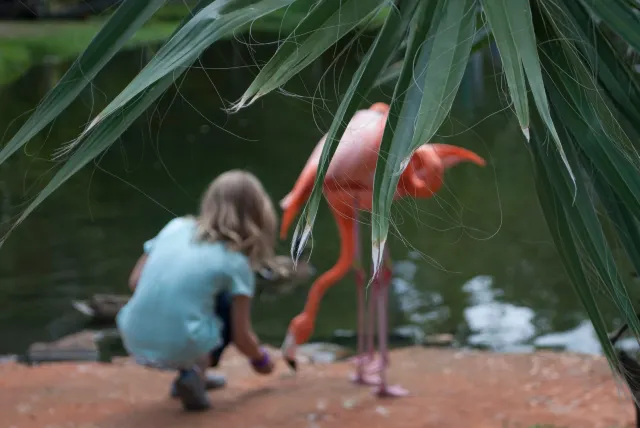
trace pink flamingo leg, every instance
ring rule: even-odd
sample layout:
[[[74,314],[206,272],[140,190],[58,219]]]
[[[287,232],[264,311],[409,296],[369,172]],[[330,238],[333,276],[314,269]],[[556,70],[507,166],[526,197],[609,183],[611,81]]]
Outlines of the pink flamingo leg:
[[[354,214],[356,221],[354,229],[355,251],[354,270],[355,270],[357,294],[358,298],[358,316],[357,339],[357,356],[355,357],[356,369],[356,373],[351,376],[351,381],[357,384],[364,385],[379,385],[379,377],[368,373],[365,369],[365,365],[373,360],[373,338],[366,355],[364,350],[365,342],[365,336],[372,335],[371,325],[369,331],[365,331],[366,326],[365,301],[365,292],[366,282],[365,275],[361,260],[361,249],[359,235],[359,224],[357,221],[357,204],[354,210]],[[369,317],[372,316],[370,311]]]
[[[380,372],[383,366],[381,358],[374,359],[375,337],[376,332],[375,327],[377,299],[380,289],[380,277],[376,276],[373,281],[372,288],[372,294],[369,298],[368,303],[368,315],[369,313],[368,326],[366,340],[367,353],[368,357],[368,365],[366,369],[367,373],[372,374],[376,374]]]
[[[388,307],[388,293],[392,275],[391,260],[387,250],[385,250],[385,265],[381,270],[379,274],[379,280],[376,285],[378,289],[376,293],[376,298],[378,306],[378,328],[379,350],[381,355],[380,382],[379,386],[375,390],[376,394],[381,397],[402,397],[408,395],[409,391],[398,385],[388,385],[387,378],[387,371],[390,361],[387,342],[388,336],[388,319],[387,315]]]

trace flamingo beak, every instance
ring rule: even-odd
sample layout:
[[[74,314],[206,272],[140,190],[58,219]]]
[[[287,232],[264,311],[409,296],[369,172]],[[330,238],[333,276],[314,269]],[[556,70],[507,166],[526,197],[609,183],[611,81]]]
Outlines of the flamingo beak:
[[[283,357],[288,366],[295,372],[297,371],[296,350],[297,345],[294,336],[289,332],[286,337],[283,343],[281,348]]]

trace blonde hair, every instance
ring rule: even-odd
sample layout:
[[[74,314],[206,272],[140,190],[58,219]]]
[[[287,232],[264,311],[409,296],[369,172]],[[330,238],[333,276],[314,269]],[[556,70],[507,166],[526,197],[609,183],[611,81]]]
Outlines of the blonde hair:
[[[198,239],[206,240],[212,242],[223,241],[230,250],[241,252],[248,257],[251,265],[254,269],[260,266],[262,262],[273,256],[274,252],[277,223],[277,215],[271,200],[258,179],[251,173],[241,170],[230,170],[220,175],[212,181],[202,198],[200,212],[197,218],[198,226]]]

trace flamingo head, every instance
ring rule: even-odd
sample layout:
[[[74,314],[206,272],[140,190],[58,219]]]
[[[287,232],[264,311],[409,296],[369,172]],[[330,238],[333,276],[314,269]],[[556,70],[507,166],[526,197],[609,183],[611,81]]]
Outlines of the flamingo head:
[[[306,314],[302,313],[293,318],[289,325],[286,337],[281,348],[283,357],[290,368],[295,371],[297,369],[296,354],[297,346],[307,342],[311,336],[314,328],[313,320]]]
[[[370,106],[369,110],[375,111],[381,113],[385,115],[388,115],[390,107],[388,104],[381,102],[376,102]]]
[[[401,188],[408,190],[411,189],[408,194],[415,197],[430,197],[440,189],[443,183],[445,170],[463,162],[470,162],[480,166],[485,166],[486,162],[482,157],[469,150],[455,146],[444,144],[424,144],[416,150],[410,160],[408,166],[402,174],[400,182]]]

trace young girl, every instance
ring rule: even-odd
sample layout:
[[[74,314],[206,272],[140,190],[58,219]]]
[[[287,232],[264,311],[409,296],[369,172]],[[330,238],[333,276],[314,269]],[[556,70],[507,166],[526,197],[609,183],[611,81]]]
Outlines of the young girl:
[[[118,313],[117,322],[125,347],[138,363],[159,369],[178,370],[179,374],[174,382],[171,394],[181,399],[185,410],[204,410],[211,406],[205,390],[224,385],[224,378],[206,377],[205,370],[210,366],[216,367],[222,352],[231,340],[249,360],[254,370],[261,374],[272,373],[273,364],[267,352],[261,348],[251,326],[250,306],[255,286],[253,269],[274,252],[277,217],[271,201],[256,177],[246,171],[232,170],[222,174],[211,183],[202,200],[198,217],[182,217],[171,220],[157,236],[144,244],[144,252],[133,269],[129,285],[134,291],[132,298]]]

